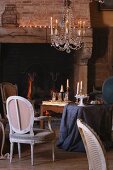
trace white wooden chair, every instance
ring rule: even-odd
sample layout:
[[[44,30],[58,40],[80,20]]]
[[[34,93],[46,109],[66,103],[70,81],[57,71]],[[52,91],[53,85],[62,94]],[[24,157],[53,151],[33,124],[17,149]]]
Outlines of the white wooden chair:
[[[35,118],[34,117],[34,110],[32,104],[26,99],[22,97],[18,96],[9,96],[6,102],[7,116],[9,121],[10,131],[9,137],[10,141],[10,164],[12,160],[13,151],[13,147],[14,143],[18,143],[18,148],[19,158],[21,157],[20,144],[21,143],[30,144],[31,146],[31,164],[34,165],[33,152],[34,144],[37,143],[42,143],[51,142],[52,144],[52,157],[54,162],[54,148],[55,136],[55,132],[52,130],[50,122],[50,117],[46,116],[42,116]],[[39,121],[42,119],[47,119],[48,121],[48,129],[39,129],[37,127],[35,133],[33,127],[34,121],[35,120]]]
[[[103,145],[100,139],[94,131],[93,129],[92,129],[86,124],[79,119],[77,119],[77,125],[83,141],[85,148],[88,160],[89,168],[89,170],[108,170],[108,166],[107,161],[105,155],[105,150]]]

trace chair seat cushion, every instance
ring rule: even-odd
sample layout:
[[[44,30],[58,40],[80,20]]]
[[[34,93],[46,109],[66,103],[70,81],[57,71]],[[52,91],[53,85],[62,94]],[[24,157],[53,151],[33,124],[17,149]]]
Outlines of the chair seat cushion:
[[[55,135],[56,136],[54,131],[44,130],[40,131],[42,130],[40,128],[37,134],[37,130],[34,132],[36,132],[35,136],[40,140],[38,141],[52,141],[50,140],[55,139]]]
[[[16,134],[18,133],[10,134],[11,141],[12,140],[14,139],[15,141],[17,139],[19,142],[19,138],[21,140],[28,140],[33,141],[37,143],[40,142],[38,143],[43,142],[48,142],[55,139],[56,136],[54,131],[51,131],[43,129],[35,129],[34,135],[28,134]]]

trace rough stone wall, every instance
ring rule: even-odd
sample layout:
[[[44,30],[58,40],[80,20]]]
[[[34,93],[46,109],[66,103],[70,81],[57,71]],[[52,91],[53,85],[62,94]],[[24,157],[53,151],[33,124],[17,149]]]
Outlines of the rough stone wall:
[[[4,1],[0,1],[0,26],[1,24],[1,16],[4,11],[6,3],[7,4],[16,4],[17,9],[19,16],[19,17],[18,21],[20,25],[33,26],[50,26],[50,18],[52,15],[54,19],[61,19],[63,12],[64,0],[2,0]],[[90,23],[89,6],[89,0],[72,0],[72,6],[74,14],[74,17],[77,19],[82,18],[86,20],[88,28],[89,26],[90,28]]]

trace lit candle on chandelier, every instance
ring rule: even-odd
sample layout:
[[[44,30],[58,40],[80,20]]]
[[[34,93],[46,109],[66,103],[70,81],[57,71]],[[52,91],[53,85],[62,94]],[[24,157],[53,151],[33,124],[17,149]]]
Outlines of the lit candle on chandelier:
[[[68,20],[66,20],[66,31],[65,29],[67,35],[68,33]]]
[[[52,20],[52,16],[51,18],[51,35],[53,35],[53,27]]]
[[[79,24],[80,30],[82,26],[82,21],[80,19]]]
[[[84,20],[83,22],[83,36],[85,33],[85,24],[86,24]]]
[[[83,21],[83,29],[85,29],[85,21]]]
[[[55,35],[59,34],[58,33],[58,20],[56,18],[56,22]]]
[[[78,29],[77,33],[78,31],[78,36],[81,36],[81,30],[80,25],[80,21],[78,21]]]

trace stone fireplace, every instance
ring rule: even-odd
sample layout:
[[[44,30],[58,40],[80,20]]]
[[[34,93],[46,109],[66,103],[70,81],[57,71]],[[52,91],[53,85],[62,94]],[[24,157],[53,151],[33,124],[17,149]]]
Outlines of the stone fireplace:
[[[72,91],[73,97],[76,92],[76,86],[78,81],[83,81],[84,94],[88,92],[88,61],[91,57],[92,53],[92,30],[90,27],[90,17],[89,0],[82,1],[82,2],[74,0],[73,3],[74,7],[73,9],[76,18],[85,18],[87,22],[86,34],[84,40],[84,45],[81,49],[68,54],[64,52],[60,52],[55,50],[50,44],[50,27],[49,29],[50,21],[49,21],[51,14],[52,16],[54,12],[56,17],[60,19],[62,13],[63,1],[59,1],[57,2],[52,0],[44,1],[32,1],[30,0],[21,2],[18,0],[15,3],[10,0],[10,2],[15,4],[19,15],[18,20],[18,26],[4,27],[3,26],[1,21],[0,34],[0,41],[1,45],[0,52],[0,69],[1,73],[0,77],[0,81],[9,81],[18,85],[19,89],[19,93],[23,95],[23,96],[27,96],[27,88],[25,89],[27,83],[28,75],[35,72],[37,78],[39,74],[39,80],[42,87],[44,86],[45,91],[51,90],[52,88],[56,88],[56,91],[60,89],[61,84],[63,84],[66,90],[66,79],[68,78],[70,82],[70,87]],[[3,13],[6,5],[7,5],[8,1],[0,2],[1,6],[0,7],[1,13]],[[36,84],[39,83],[37,79]]]

